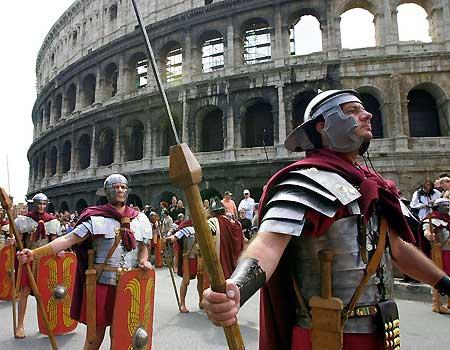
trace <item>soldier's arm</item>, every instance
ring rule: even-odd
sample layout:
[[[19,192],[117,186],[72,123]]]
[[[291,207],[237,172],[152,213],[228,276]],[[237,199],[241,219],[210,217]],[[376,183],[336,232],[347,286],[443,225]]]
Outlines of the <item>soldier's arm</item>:
[[[138,242],[137,247],[138,251],[137,252],[137,256],[140,268],[145,270],[153,268],[152,264],[148,261],[148,250],[146,245],[142,242]]]
[[[435,287],[439,289],[439,283],[444,283],[446,289],[444,293],[450,294],[450,280],[445,273],[445,272],[436,267],[435,264],[413,245],[404,241],[399,235],[394,232],[390,232],[389,237],[391,251],[394,263],[398,266],[401,271],[411,277]]]

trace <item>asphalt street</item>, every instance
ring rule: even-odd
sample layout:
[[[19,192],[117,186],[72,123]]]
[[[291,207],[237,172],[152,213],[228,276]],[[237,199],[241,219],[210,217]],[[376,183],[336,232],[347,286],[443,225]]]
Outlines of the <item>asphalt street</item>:
[[[191,313],[181,314],[178,311],[168,269],[158,269],[157,274],[155,302],[155,311],[152,349],[156,350],[191,349],[199,349],[222,350],[227,348],[222,329],[213,326],[208,320],[204,312],[198,309],[198,299],[194,280],[189,287],[187,305]],[[450,316],[439,315],[431,312],[431,305],[426,303],[414,301],[398,300],[400,310],[402,350],[450,349]],[[34,298],[30,297],[25,324],[27,337],[21,340],[13,339],[12,334],[12,311],[10,302],[0,302],[1,327],[0,332],[0,349],[23,350],[44,350],[51,349],[48,340],[38,332],[36,313],[36,304]],[[247,350],[256,350],[258,346],[258,320],[259,298],[256,294],[240,311],[239,320],[241,330]],[[82,349],[86,329],[84,325],[79,325],[73,333],[56,337],[59,349]],[[109,339],[107,335],[101,349],[109,349]],[[181,279],[176,276],[178,286]]]

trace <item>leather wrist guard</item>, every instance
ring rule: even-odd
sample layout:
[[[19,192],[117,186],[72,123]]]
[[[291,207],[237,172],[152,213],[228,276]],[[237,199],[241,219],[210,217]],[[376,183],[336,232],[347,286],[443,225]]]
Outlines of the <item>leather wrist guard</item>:
[[[434,287],[434,288],[438,290],[438,291],[441,295],[446,296],[444,295],[450,296],[450,278],[447,276],[443,276],[439,281]]]
[[[240,306],[244,305],[244,303],[264,285],[266,281],[266,274],[261,268],[258,263],[258,260],[253,258],[245,258],[240,260],[230,279],[234,281],[238,287],[240,291]]]
[[[32,250],[33,254],[34,257],[37,258],[43,257],[45,256],[54,255],[54,253],[53,248],[49,245],[51,244],[47,244],[45,245],[40,247]]]

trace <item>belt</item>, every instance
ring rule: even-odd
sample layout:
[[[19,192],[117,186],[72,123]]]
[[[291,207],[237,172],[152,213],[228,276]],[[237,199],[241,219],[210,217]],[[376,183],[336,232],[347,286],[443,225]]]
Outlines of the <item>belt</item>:
[[[369,306],[363,306],[357,307],[349,314],[349,318],[356,318],[363,317],[374,316],[376,315],[378,311],[376,305],[371,305]]]
[[[103,273],[104,271],[111,272],[116,272],[118,271],[118,267],[114,267],[109,265],[105,265],[102,271]],[[102,264],[94,264],[94,269],[98,272],[100,269]]]

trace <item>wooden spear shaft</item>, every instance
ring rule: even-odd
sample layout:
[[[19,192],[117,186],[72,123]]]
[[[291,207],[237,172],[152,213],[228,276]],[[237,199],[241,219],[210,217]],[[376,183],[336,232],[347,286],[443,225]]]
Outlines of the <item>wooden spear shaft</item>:
[[[58,350],[57,345],[52,331],[49,326],[48,316],[44,306],[42,303],[40,294],[30,266],[29,262],[25,263],[25,267],[29,280],[32,290],[37,301],[38,306],[41,312],[44,323],[48,333],[48,337],[50,341],[53,350]],[[0,198],[1,204],[3,208],[7,213],[8,218],[10,222],[10,227],[14,236],[19,249],[19,250],[23,250],[23,245],[21,241],[18,236],[16,227],[13,219],[12,210],[12,204],[10,198],[2,187],[0,187]]]
[[[207,222],[198,186],[202,178],[202,173],[200,165],[195,157],[187,145],[183,143],[170,147],[170,158],[169,175],[173,183],[177,186],[183,189],[189,206],[190,214],[201,253],[204,258],[207,271],[211,281],[212,290],[216,292],[225,293],[226,289],[225,279],[221,265],[215,249],[212,235]],[[237,323],[229,327],[224,327],[225,334],[229,349],[234,350],[241,350],[245,349],[238,324]]]
[[[13,333],[14,337],[17,327],[16,303],[16,294],[15,269],[14,263],[15,259],[15,249],[14,245],[11,245],[10,250],[10,270],[9,272],[11,283],[12,308],[13,320]],[[9,228],[9,237],[12,238],[14,237],[12,231],[12,226],[10,223]]]

